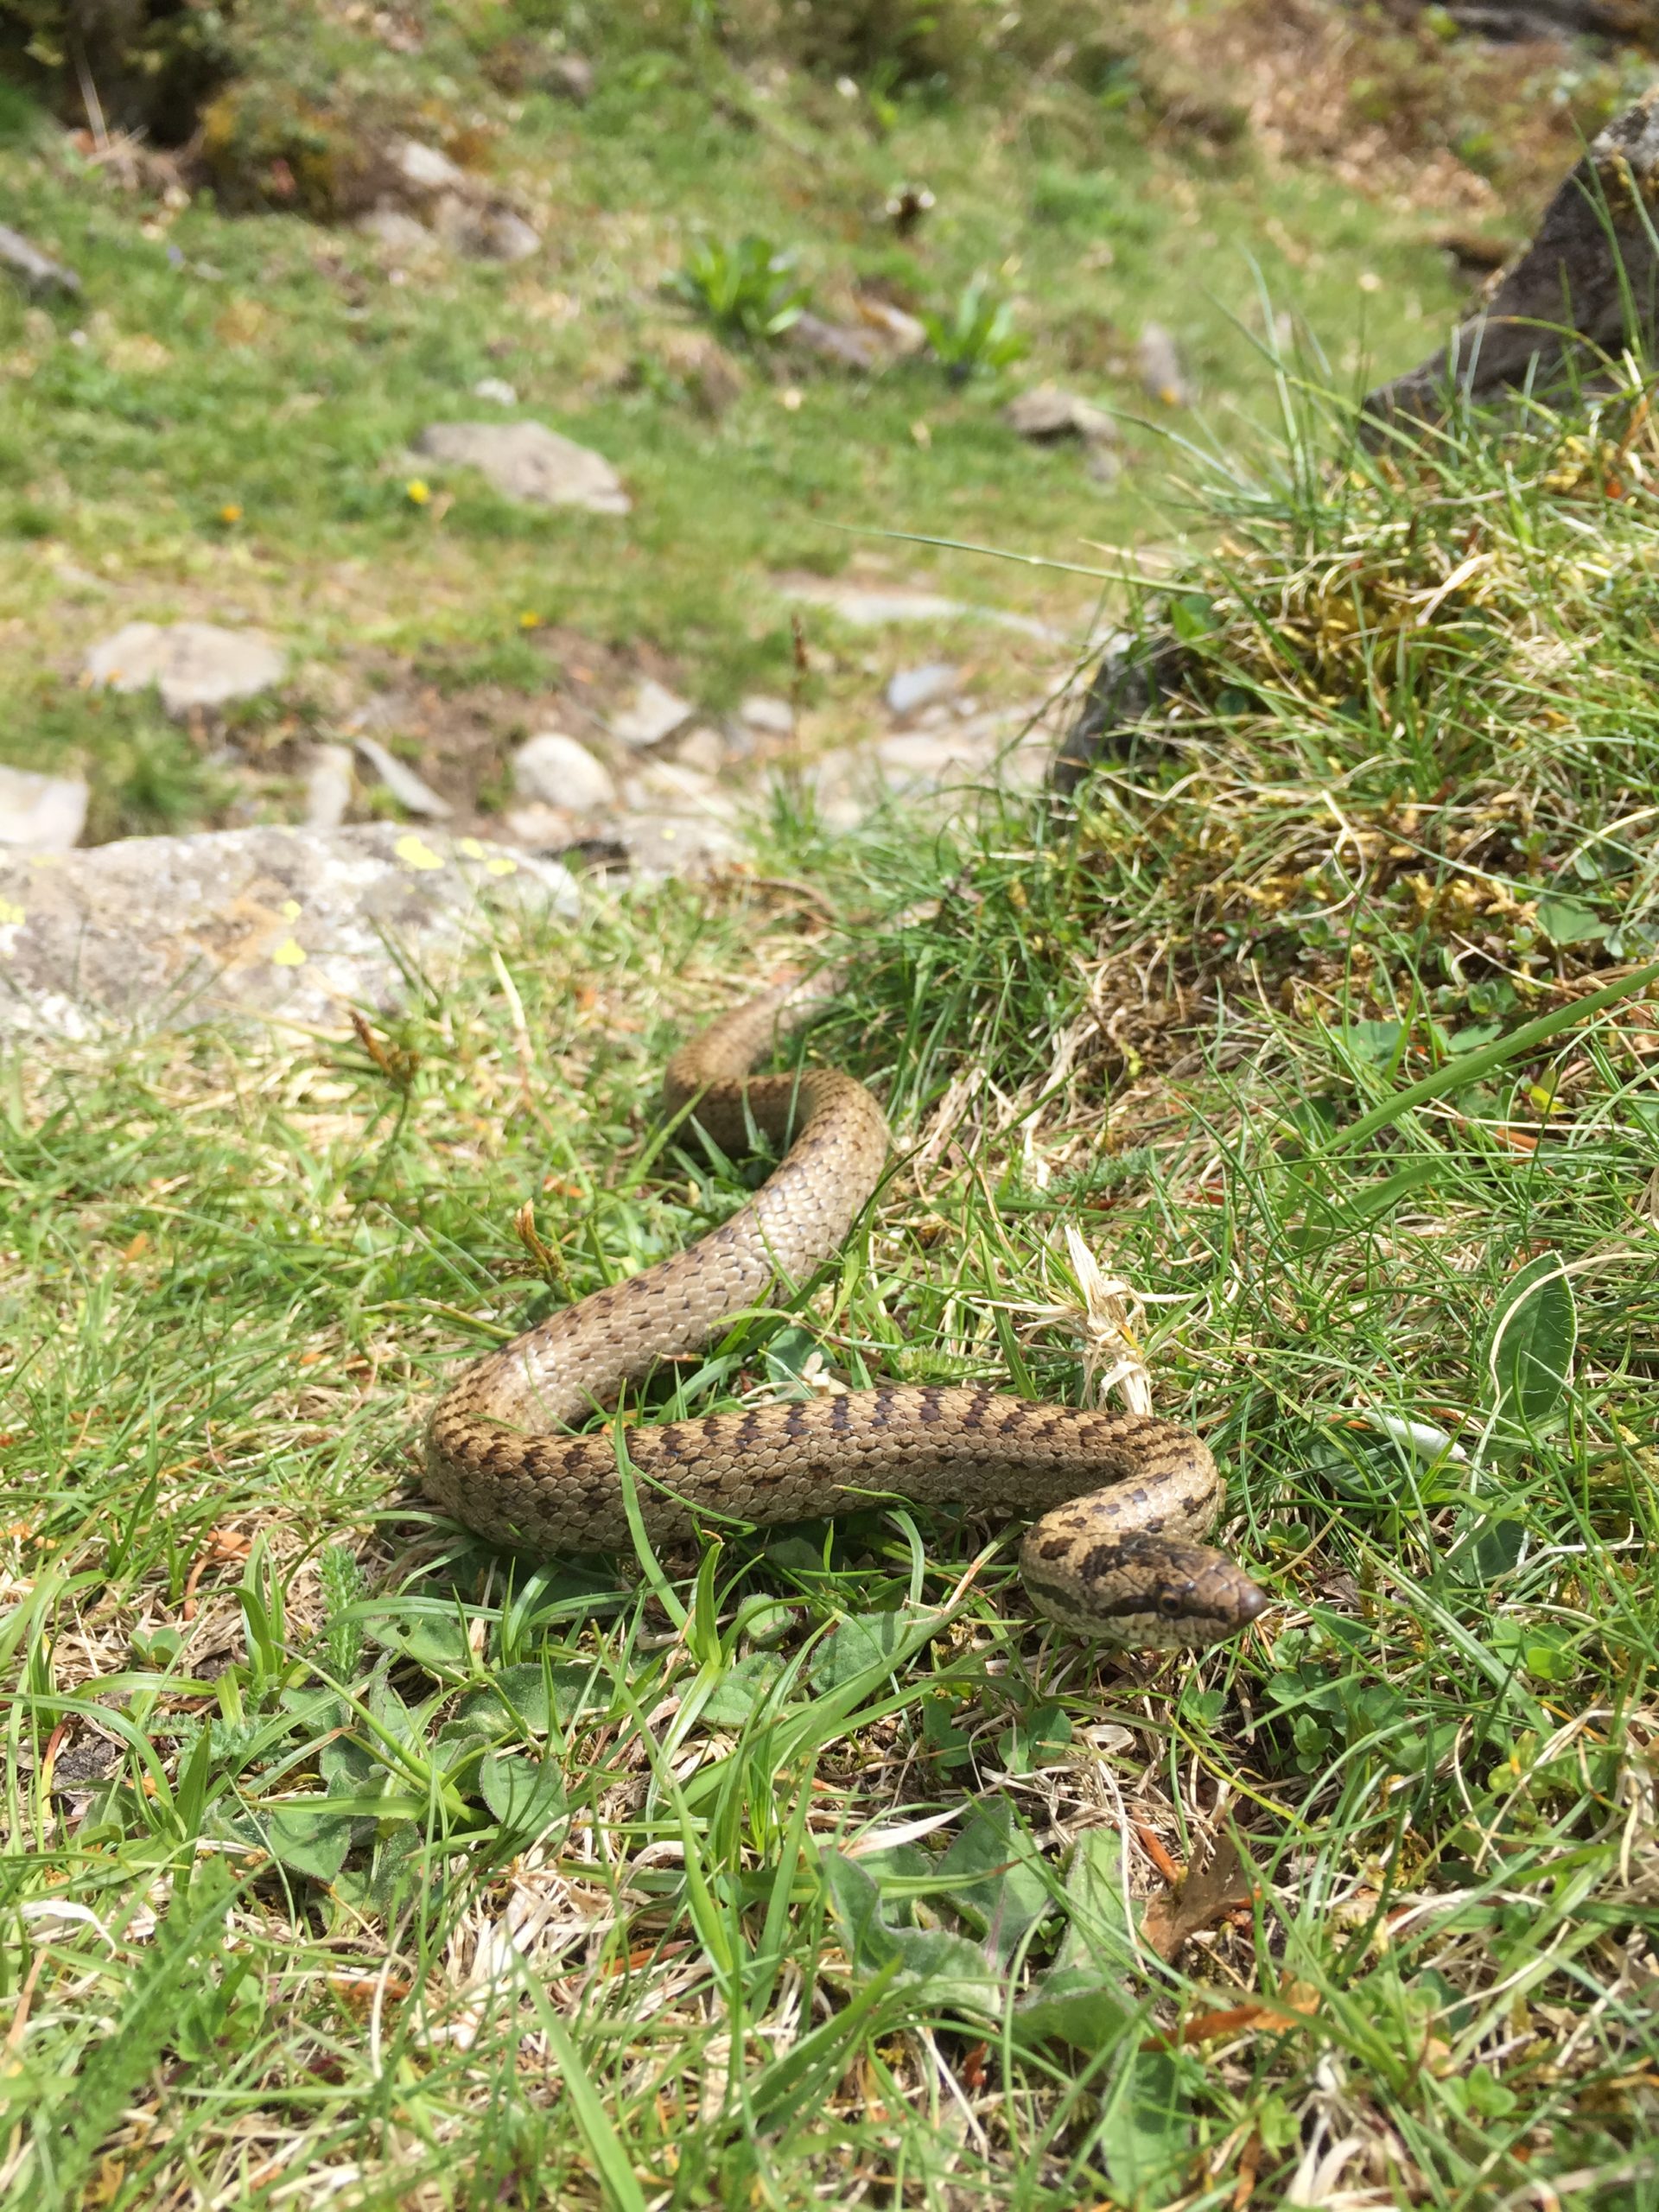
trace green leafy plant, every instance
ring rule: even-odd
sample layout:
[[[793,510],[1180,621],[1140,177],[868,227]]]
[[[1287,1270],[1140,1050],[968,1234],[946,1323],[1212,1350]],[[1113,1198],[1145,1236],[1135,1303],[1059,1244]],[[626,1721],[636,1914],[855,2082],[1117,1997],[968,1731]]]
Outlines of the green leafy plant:
[[[722,334],[759,344],[770,343],[797,322],[807,306],[809,292],[797,273],[796,254],[751,232],[734,239],[707,238],[699,243],[674,280],[674,289]]]
[[[980,374],[993,374],[1024,357],[1030,348],[1027,339],[1016,328],[1013,302],[997,294],[991,279],[982,273],[976,276],[963,289],[952,310],[943,314],[931,313],[922,315],[931,349],[952,383],[962,384]]]

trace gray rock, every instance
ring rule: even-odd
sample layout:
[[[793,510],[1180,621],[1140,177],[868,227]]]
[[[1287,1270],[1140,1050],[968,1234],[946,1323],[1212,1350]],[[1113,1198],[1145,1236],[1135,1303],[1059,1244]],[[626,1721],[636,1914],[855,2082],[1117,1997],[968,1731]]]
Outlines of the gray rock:
[[[453,811],[449,803],[431,789],[416,772],[372,737],[359,732],[354,741],[357,755],[408,812],[425,819],[442,820]]]
[[[898,358],[911,358],[921,353],[928,343],[926,327],[920,320],[887,302],[873,297],[860,297],[856,308],[861,320],[873,327],[887,345],[888,350]]]
[[[352,751],[343,745],[327,744],[315,747],[307,776],[305,827],[311,831],[331,831],[341,826],[350,808],[355,791]]]
[[[17,231],[0,224],[0,264],[19,277],[27,287],[36,291],[58,291],[70,296],[79,296],[82,288],[78,274],[49,257]]]
[[[796,718],[792,706],[784,699],[766,695],[750,695],[741,701],[738,710],[741,721],[751,729],[765,734],[787,737],[794,734]]]
[[[417,194],[432,194],[464,189],[467,182],[465,173],[448,156],[440,150],[412,139],[394,140],[386,149],[387,159],[403,183]]]
[[[58,778],[0,765],[0,847],[13,852],[58,854],[69,851],[78,844],[84,828],[89,797],[87,785],[79,779]]]
[[[1551,199],[1525,251],[1491,286],[1475,308],[1418,367],[1370,392],[1363,410],[1371,418],[1437,421],[1455,394],[1482,400],[1517,385],[1554,399],[1561,385],[1605,389],[1609,367],[1633,342],[1643,353],[1652,350],[1659,326],[1659,251],[1651,213],[1659,194],[1659,92],[1651,90],[1598,135]],[[1381,435],[1374,419],[1367,435]]]
[[[961,671],[957,665],[941,663],[930,664],[896,672],[887,685],[883,698],[890,712],[899,718],[907,717],[930,703],[952,696],[959,687]]]
[[[515,387],[502,378],[486,377],[477,381],[471,389],[474,397],[506,407],[518,405],[518,396]]]
[[[1149,321],[1143,327],[1137,350],[1137,364],[1142,385],[1148,396],[1168,407],[1191,406],[1195,396],[1172,334],[1160,324]]]
[[[531,851],[548,853],[562,852],[578,842],[582,831],[576,817],[567,810],[537,800],[509,810],[503,818],[505,830],[515,843]]]
[[[65,855],[0,862],[0,1031],[74,1036],[185,1025],[230,1011],[340,1027],[352,1004],[388,1008],[401,1000],[411,962],[429,972],[454,957],[494,906],[575,913],[580,893],[565,869],[478,842],[381,823],[321,834],[268,827],[181,837],[125,840]]]
[[[442,243],[465,259],[512,264],[531,257],[541,247],[540,235],[524,218],[511,208],[476,200],[457,192],[444,194],[437,202],[433,215],[434,230]]]
[[[211,624],[187,620],[165,626],[137,620],[92,647],[85,659],[85,672],[94,686],[132,693],[155,684],[166,713],[180,720],[194,709],[208,710],[267,691],[281,680],[287,664],[283,650],[257,631],[230,631]]]
[[[627,805],[637,811],[667,809],[670,812],[694,814],[713,821],[728,822],[735,815],[735,803],[730,795],[721,791],[712,776],[675,760],[651,760],[625,784],[623,796]]]
[[[785,334],[787,345],[836,365],[865,374],[876,368],[881,359],[881,346],[872,331],[830,322],[810,311],[803,312]]]
[[[912,622],[947,622],[959,620],[1002,628],[1047,641],[1058,639],[1062,634],[1038,620],[1006,610],[957,601],[935,593],[904,585],[874,587],[817,577],[787,576],[775,579],[775,588],[785,601],[818,607],[854,627],[882,627]]]
[[[595,72],[591,61],[577,54],[563,54],[550,59],[543,67],[542,77],[547,90],[561,94],[578,105],[585,105],[591,97],[595,86]]]
[[[504,497],[546,506],[575,506],[595,512],[617,515],[628,513],[632,504],[612,466],[603,457],[531,420],[509,423],[442,423],[430,426],[416,439],[416,451],[438,461],[476,467]]]
[[[1043,385],[1019,395],[1004,410],[1004,420],[1017,435],[1036,442],[1052,442],[1065,437],[1077,437],[1090,445],[1114,443],[1119,435],[1116,423],[1104,410],[1074,394],[1051,385]]]
[[[383,203],[359,217],[356,228],[363,234],[372,238],[394,252],[405,255],[436,251],[438,241],[421,221],[405,210],[390,203]]]
[[[613,738],[633,749],[643,749],[660,742],[689,721],[695,711],[690,703],[680,698],[653,679],[647,679],[639,685],[632,705],[612,718],[609,727]]]
[[[709,777],[715,776],[726,763],[727,748],[719,733],[705,725],[698,725],[677,740],[674,747],[675,763]]]
[[[607,767],[574,738],[555,730],[531,736],[513,754],[512,767],[515,789],[524,799],[578,815],[609,809],[616,804],[616,787]]]

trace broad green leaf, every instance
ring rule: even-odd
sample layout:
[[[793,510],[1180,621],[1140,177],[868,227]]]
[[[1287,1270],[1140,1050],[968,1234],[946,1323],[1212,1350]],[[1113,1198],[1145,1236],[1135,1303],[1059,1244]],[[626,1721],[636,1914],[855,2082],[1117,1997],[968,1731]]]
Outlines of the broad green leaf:
[[[812,1668],[813,1686],[822,1693],[836,1689],[893,1656],[925,1616],[906,1606],[891,1611],[867,1613],[843,1620],[816,1654]]]
[[[1116,2046],[1124,2037],[1136,2020],[1136,2009],[1119,1984],[1089,1967],[1055,1967],[1039,1980],[1030,1995],[1013,2013],[1014,2038],[1029,2050],[1056,2043],[1090,2054]]]
[[[563,1776],[556,1760],[533,1760],[516,1753],[487,1755],[481,1763],[478,1782],[485,1802],[504,1828],[520,1834],[540,1833],[563,1814],[566,1801]]]
[[[1493,1408],[1531,1427],[1544,1419],[1554,1408],[1567,1389],[1577,1334],[1576,1303],[1560,1255],[1548,1253],[1529,1262],[1503,1287],[1485,1356]]]
[[[1556,946],[1570,946],[1604,936],[1607,923],[1596,911],[1583,901],[1555,894],[1546,894],[1538,900],[1536,909],[1539,929]]]
[[[326,1802],[272,1808],[256,1815],[256,1825],[274,1857],[289,1870],[326,1884],[333,1881],[343,1866],[352,1843],[353,1818],[329,1808]]]
[[[1058,1763],[1071,1744],[1073,1733],[1071,1720],[1060,1706],[1046,1702],[1020,1717],[999,1740],[999,1753],[1010,1774],[1027,1774]]]
[[[381,1648],[411,1661],[439,1677],[472,1675],[476,1664],[461,1621],[453,1613],[434,1606],[431,1611],[410,1609],[406,1605],[397,1608],[359,1606],[353,1609],[368,1638]]]
[[[1097,2137],[1116,2196],[1130,2206],[1162,2206],[1179,2189],[1192,2152],[1192,2115],[1174,2062],[1166,2053],[1138,2051],[1121,2070],[1103,2109]]]
[[[1338,1033],[1356,1058],[1373,1065],[1387,1065],[1396,1058],[1405,1033],[1405,1026],[1398,1021],[1357,1020],[1348,1024]]]
[[[987,1951],[1005,1968],[1030,1927],[1058,1905],[1039,1852],[1007,1798],[998,1794],[983,1801],[937,1865],[939,1886],[965,1918],[983,1933]]]
[[[774,1655],[760,1651],[734,1662],[723,1674],[701,1709],[700,1719],[709,1726],[725,1727],[739,1726],[747,1719],[785,1671],[785,1660]]]
[[[1004,1985],[976,1944],[965,1937],[941,1930],[893,1927],[881,1914],[879,1885],[861,1866],[836,1851],[826,1851],[823,1857],[823,1878],[849,1957],[860,1978],[896,1966],[896,1984],[927,1986],[935,2002],[951,2003],[978,2016],[1000,2011]]]

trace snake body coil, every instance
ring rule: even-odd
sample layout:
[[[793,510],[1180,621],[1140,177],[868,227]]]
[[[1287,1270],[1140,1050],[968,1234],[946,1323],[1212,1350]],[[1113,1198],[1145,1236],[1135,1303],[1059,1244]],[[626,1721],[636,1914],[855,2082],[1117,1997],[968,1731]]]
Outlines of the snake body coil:
[[[626,1432],[639,1510],[652,1541],[693,1536],[701,1516],[766,1525],[845,1512],[893,1498],[1039,1517],[1023,1541],[1021,1577],[1034,1605],[1077,1632],[1132,1648],[1205,1645],[1236,1632],[1263,1610],[1264,1596],[1225,1556],[1198,1543],[1222,1508],[1223,1485],[1207,1447],[1189,1432],[1154,1418],[1038,1404],[976,1388],[906,1387],[828,1396]],[[874,1096],[850,1076],[829,1069],[749,1078],[753,1064],[829,993],[791,980],[723,1017],[673,1056],[664,1085],[671,1114],[694,1102],[696,1122],[729,1155],[748,1150],[754,1128],[779,1141],[795,1130],[786,1158],[750,1202],[688,1250],[582,1300],[468,1367],[433,1411],[427,1434],[425,1489],[454,1516],[493,1542],[546,1553],[626,1549],[632,1542],[611,1433],[571,1432],[670,1355],[703,1347],[737,1314],[767,1299],[778,1280],[800,1281],[837,1249],[879,1181],[888,1147],[886,1123]]]

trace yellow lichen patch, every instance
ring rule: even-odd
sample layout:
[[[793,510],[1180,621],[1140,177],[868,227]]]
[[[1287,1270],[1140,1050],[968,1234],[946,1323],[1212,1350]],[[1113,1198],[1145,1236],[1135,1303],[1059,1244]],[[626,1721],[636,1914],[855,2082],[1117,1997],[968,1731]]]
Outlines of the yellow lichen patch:
[[[396,856],[407,866],[416,869],[428,870],[441,868],[444,864],[443,860],[417,835],[412,833],[399,838],[394,849]]]
[[[307,956],[303,949],[291,935],[283,939],[275,949],[270,956],[273,964],[284,968],[296,967],[305,963]]]

